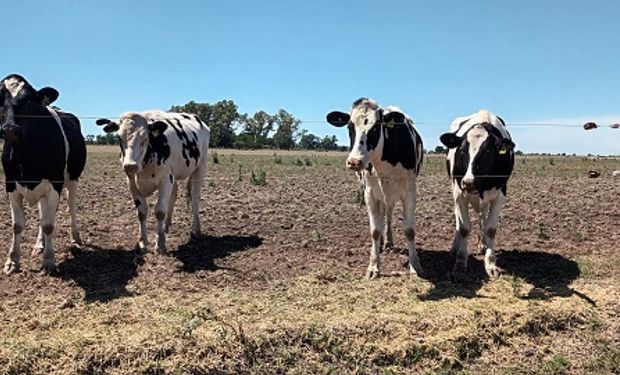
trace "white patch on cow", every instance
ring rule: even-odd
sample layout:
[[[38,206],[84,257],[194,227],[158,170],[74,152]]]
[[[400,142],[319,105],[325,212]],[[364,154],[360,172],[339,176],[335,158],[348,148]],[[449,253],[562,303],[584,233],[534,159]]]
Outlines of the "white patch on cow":
[[[379,149],[379,145],[373,150],[370,153],[367,148],[367,143],[368,133],[372,127],[376,124],[379,119],[379,115],[378,113],[379,107],[377,103],[370,99],[369,98],[351,109],[350,120],[355,129],[355,138],[351,150],[347,159],[349,161],[356,161],[361,162],[364,169],[368,167],[371,157],[372,159],[371,153]],[[381,144],[383,140],[383,134],[378,142]]]
[[[25,84],[26,83],[22,80],[17,79],[13,77],[10,78],[5,80],[4,84],[7,90],[11,95],[14,98],[21,92]]]
[[[68,178],[67,169],[67,164],[69,153],[69,143],[63,126],[60,118],[56,112],[50,107],[49,106],[45,108],[50,112],[50,113],[55,120],[57,124],[62,135],[65,147],[65,167],[64,174],[65,178]]]
[[[49,180],[44,179],[37,185],[32,190],[16,182],[16,191],[24,197],[29,206],[32,206],[36,204],[42,199],[48,195],[53,189],[52,185]]]

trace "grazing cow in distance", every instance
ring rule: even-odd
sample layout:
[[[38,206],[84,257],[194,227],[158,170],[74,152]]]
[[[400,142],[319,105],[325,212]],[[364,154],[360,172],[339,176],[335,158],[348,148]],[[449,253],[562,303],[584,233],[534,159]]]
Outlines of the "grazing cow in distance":
[[[364,196],[369,215],[372,244],[370,255],[370,263],[367,269],[367,278],[376,278],[380,273],[380,252],[382,244],[384,228],[387,218],[387,225],[385,229],[385,248],[392,247],[392,217],[396,201],[402,201],[404,214],[403,227],[408,247],[409,271],[423,277],[423,271],[415,247],[415,211],[417,195],[417,179],[423,159],[423,148],[422,139],[414,127],[412,119],[396,107],[381,108],[375,101],[363,97],[353,103],[350,113],[335,111],[327,114],[327,122],[336,127],[348,126],[350,141],[350,152],[346,161],[347,168],[360,173],[364,189]]]
[[[157,221],[157,250],[163,254],[167,251],[165,234],[169,229],[177,193],[177,181],[187,179],[187,189],[193,216],[191,235],[201,236],[201,228],[199,215],[201,190],[207,166],[207,153],[210,137],[210,129],[198,116],[191,114],[156,111],[148,111],[139,113],[131,112],[123,114],[117,122],[107,119],[99,119],[96,123],[104,126],[105,133],[118,132],[120,141],[122,167],[127,175],[129,188],[138,212],[139,225],[139,236],[138,245],[142,250],[147,248],[148,240],[146,229],[146,220],[148,212],[147,196],[159,191],[158,201],[155,206],[155,214]]]
[[[439,140],[448,148],[447,157],[447,170],[452,183],[452,189],[455,206],[456,230],[452,251],[456,253],[456,260],[452,274],[457,278],[462,278],[466,272],[468,259],[467,242],[471,229],[468,209],[470,205],[479,213],[482,235],[481,245],[485,250],[484,262],[486,273],[491,277],[498,277],[502,270],[496,265],[495,246],[495,239],[500,212],[507,195],[506,185],[514,166],[514,144],[503,120],[485,109],[469,116],[456,118],[452,123],[449,132],[442,135]]]
[[[24,199],[30,206],[38,203],[40,222],[39,235],[32,255],[43,253],[42,269],[48,273],[55,269],[55,262],[52,237],[55,227],[55,219],[61,192],[66,183],[71,226],[71,235],[74,243],[81,244],[77,221],[77,205],[76,196],[79,178],[84,169],[86,161],[86,146],[80,127],[80,122],[74,115],[48,106],[58,98],[59,92],[49,86],[36,91],[21,75],[11,74],[0,81],[0,137],[4,139],[2,162],[6,180],[5,184],[11,206],[13,226],[13,241],[3,271],[8,274],[19,271],[20,265],[22,232],[25,226]]]

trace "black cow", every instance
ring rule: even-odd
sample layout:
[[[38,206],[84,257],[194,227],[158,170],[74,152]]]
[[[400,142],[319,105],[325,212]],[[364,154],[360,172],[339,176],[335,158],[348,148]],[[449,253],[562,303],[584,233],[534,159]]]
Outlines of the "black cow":
[[[353,103],[350,113],[335,111],[327,115],[327,122],[336,127],[348,126],[350,141],[350,152],[345,165],[360,174],[364,186],[365,200],[368,209],[372,242],[369,265],[367,271],[367,277],[374,278],[380,274],[380,261],[379,256],[385,223],[387,218],[387,225],[385,229],[385,248],[392,247],[392,216],[395,204],[399,200],[403,202],[403,226],[409,253],[409,271],[422,277],[423,271],[415,247],[415,213],[417,189],[417,179],[423,159],[423,144],[420,136],[414,127],[412,119],[396,107],[381,108],[375,101],[363,97]]]
[[[486,110],[482,110],[472,115],[455,119],[451,126],[451,131],[442,135],[439,140],[448,148],[447,159],[447,169],[452,182],[456,221],[456,231],[452,249],[457,255],[453,273],[455,277],[462,278],[467,269],[468,252],[467,247],[467,238],[471,229],[468,208],[470,204],[480,215],[482,235],[481,250],[485,250],[485,268],[488,275],[496,278],[502,271],[496,264],[496,257],[494,253],[496,232],[501,208],[505,201],[507,193],[506,186],[514,166],[514,145],[502,119]]]
[[[77,244],[81,243],[77,222],[77,207],[76,196],[78,180],[85,167],[86,159],[86,147],[79,120],[71,114],[48,106],[57,99],[59,93],[49,86],[36,91],[21,75],[11,74],[0,81],[0,135],[4,140],[2,160],[13,221],[13,241],[3,271],[8,274],[20,270],[20,249],[22,233],[25,225],[24,200],[30,205],[38,203],[40,214],[39,236],[33,254],[37,255],[43,251],[43,268],[47,273],[55,268],[55,263],[52,239],[57,209],[61,192],[66,182],[68,193],[68,202],[72,228],[71,234],[73,242]]]

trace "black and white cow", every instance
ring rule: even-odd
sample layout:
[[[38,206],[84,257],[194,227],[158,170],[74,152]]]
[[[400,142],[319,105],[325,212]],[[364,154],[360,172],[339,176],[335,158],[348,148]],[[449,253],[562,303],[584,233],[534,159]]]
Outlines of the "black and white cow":
[[[13,222],[13,240],[4,269],[5,274],[18,271],[20,267],[21,243],[22,232],[25,226],[24,199],[30,206],[38,203],[40,215],[40,225],[38,239],[33,254],[38,255],[42,250],[43,254],[42,269],[48,272],[55,268],[55,263],[52,238],[56,214],[61,192],[66,183],[68,192],[68,203],[72,229],[71,234],[74,243],[81,244],[77,221],[77,208],[76,195],[79,178],[84,169],[86,161],[86,148],[79,121],[74,115],[55,109],[51,109],[48,105],[56,100],[59,94],[55,89],[48,87],[36,90],[20,75],[12,74],[0,81],[0,135],[4,140],[2,159]]]
[[[201,234],[201,228],[199,215],[201,190],[207,166],[207,153],[210,137],[210,128],[195,115],[180,113],[171,113],[160,111],[148,111],[139,113],[126,113],[121,116],[118,122],[105,119],[96,120],[98,125],[105,125],[104,131],[108,133],[118,131],[121,151],[121,162],[128,179],[129,188],[138,212],[140,227],[138,246],[142,249],[146,249],[148,242],[146,230],[146,220],[148,211],[147,196],[159,191],[158,201],[155,206],[155,214],[157,221],[157,250],[162,253],[167,251],[165,234],[170,226],[173,210],[177,195],[177,181],[187,179],[187,189],[193,215],[191,234],[197,236]]]
[[[392,219],[395,203],[400,200],[403,204],[404,217],[403,226],[408,248],[409,271],[422,277],[423,271],[415,247],[415,214],[417,190],[417,179],[423,159],[423,148],[422,139],[414,127],[412,119],[395,107],[381,108],[373,99],[361,98],[353,103],[350,113],[335,111],[327,114],[327,122],[336,127],[348,126],[350,141],[350,152],[346,161],[346,167],[360,173],[364,188],[365,200],[368,210],[372,245],[367,273],[368,278],[376,278],[380,273],[380,253],[384,227],[387,221],[385,232],[385,248],[393,247],[392,236]]]
[[[506,186],[514,165],[514,144],[503,120],[484,109],[469,116],[456,118],[452,123],[449,132],[442,135],[439,140],[448,148],[447,159],[447,170],[452,182],[456,222],[456,231],[452,249],[457,254],[453,274],[460,279],[467,270],[468,253],[467,248],[467,238],[471,230],[471,225],[468,211],[470,204],[480,216],[481,236],[481,250],[485,250],[485,270],[490,277],[498,277],[502,270],[496,265],[495,246],[495,237],[501,208],[506,199]]]

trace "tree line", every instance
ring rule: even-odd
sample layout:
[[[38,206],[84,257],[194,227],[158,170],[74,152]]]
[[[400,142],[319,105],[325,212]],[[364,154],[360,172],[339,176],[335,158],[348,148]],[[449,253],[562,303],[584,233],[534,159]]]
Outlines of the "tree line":
[[[305,129],[301,129],[301,121],[282,108],[276,114],[270,114],[262,110],[250,115],[246,113],[240,113],[236,104],[231,100],[222,100],[215,103],[200,103],[191,101],[183,105],[173,105],[169,111],[189,113],[198,115],[200,119],[209,125],[211,132],[210,146],[218,148],[253,149],[269,148],[274,149],[287,149],[346,150],[347,146],[338,146],[336,135],[329,135],[322,138],[311,133]],[[114,134],[106,134],[102,135],[86,135],[86,144],[109,145],[118,144],[118,136]]]

